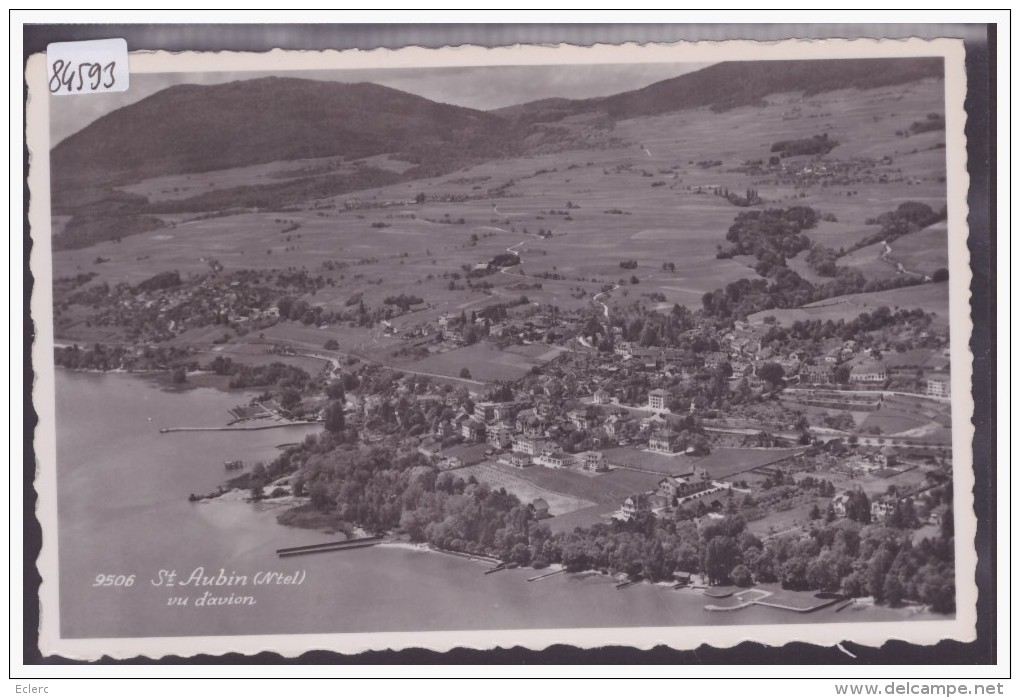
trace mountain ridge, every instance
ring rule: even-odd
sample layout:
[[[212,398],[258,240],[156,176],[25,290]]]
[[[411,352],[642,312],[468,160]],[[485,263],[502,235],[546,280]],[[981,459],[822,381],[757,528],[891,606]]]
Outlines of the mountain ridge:
[[[194,173],[282,161],[341,156],[351,161],[385,153],[415,165],[398,177],[406,181],[440,175],[486,160],[584,146],[586,141],[561,123],[573,115],[597,118],[584,126],[590,136],[592,126],[608,143],[616,120],[706,107],[718,111],[759,103],[770,94],[799,91],[808,96],[838,89],[884,87],[943,75],[941,58],[885,58],[877,59],[724,62],[634,90],[596,98],[576,100],[554,97],[488,112],[442,103],[373,83],[344,83],[287,77],[265,77],[213,85],[175,85],[104,116],[56,145],[50,153],[55,209],[74,214],[82,201],[93,202],[105,198],[112,187],[159,176]],[[366,168],[361,176],[265,186],[268,201],[274,199],[276,189],[287,187],[287,201],[351,191],[398,176]],[[212,199],[199,211],[221,203]]]
[[[104,116],[57,144],[50,153],[56,188],[100,186],[156,176],[223,169],[276,161],[332,156],[354,159],[395,151],[420,164],[429,157],[441,157],[444,146],[459,145],[466,156],[494,157],[511,152],[514,141],[505,130],[502,118],[484,112],[446,104],[371,83],[341,83],[293,78],[270,77],[213,85],[176,85]]]
[[[622,119],[696,108],[709,108],[719,111],[758,104],[766,95],[799,91],[809,96],[847,88],[870,89],[943,76],[942,58],[913,58],[837,59],[820,60],[726,61],[634,90],[602,97],[574,100],[544,99],[495,110],[491,112],[515,121],[535,122],[546,120],[553,121],[586,112],[603,111],[610,117]]]

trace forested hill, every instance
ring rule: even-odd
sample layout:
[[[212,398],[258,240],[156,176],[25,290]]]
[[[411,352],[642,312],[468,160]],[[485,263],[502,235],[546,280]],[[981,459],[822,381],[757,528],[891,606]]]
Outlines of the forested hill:
[[[55,189],[112,184],[154,176],[224,169],[277,161],[334,156],[361,158],[390,152],[412,162],[496,157],[514,152],[516,142],[503,119],[492,114],[436,102],[382,86],[272,77],[214,85],[177,85],[107,115],[58,144],[51,153]]]
[[[493,113],[519,122],[530,123],[557,121],[572,115],[601,111],[619,119],[653,115],[679,110],[708,107],[717,111],[757,104],[768,95],[786,92],[800,92],[808,96],[845,88],[868,89],[901,84],[927,78],[942,78],[944,71],[942,58],[881,58],[877,59],[800,60],[725,62],[639,89],[605,97],[580,100],[543,100],[497,110]]]

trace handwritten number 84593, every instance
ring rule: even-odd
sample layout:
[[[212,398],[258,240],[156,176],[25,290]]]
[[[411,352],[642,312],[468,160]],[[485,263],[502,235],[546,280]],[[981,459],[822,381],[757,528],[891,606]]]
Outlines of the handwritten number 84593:
[[[84,62],[75,66],[73,62],[56,59],[52,67],[53,73],[49,81],[49,89],[51,93],[56,93],[64,86],[68,92],[82,91],[86,89],[93,91],[101,87],[108,89],[114,86],[115,82],[114,73],[116,62],[112,61],[106,64]],[[106,74],[107,79],[103,80]]]

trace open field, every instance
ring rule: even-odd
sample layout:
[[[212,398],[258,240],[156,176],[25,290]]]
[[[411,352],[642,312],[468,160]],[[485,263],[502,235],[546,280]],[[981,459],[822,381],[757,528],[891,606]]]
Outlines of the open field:
[[[696,466],[705,469],[711,478],[716,479],[730,478],[735,475],[785,459],[797,453],[798,449],[746,449],[726,448],[715,450],[709,455],[697,461]]]
[[[544,522],[553,533],[570,532],[579,527],[586,528],[600,523],[606,524],[611,522],[611,514],[618,510],[620,506],[613,504],[606,505],[595,505],[557,516]]]
[[[948,327],[949,314],[948,309],[948,285],[943,283],[938,284],[926,283],[920,285],[879,292],[834,297],[798,308],[769,310],[749,315],[748,320],[754,324],[761,323],[766,316],[773,315],[781,325],[787,325],[800,320],[841,320],[848,321],[854,319],[864,312],[872,312],[883,305],[893,310],[919,308],[935,314],[935,323],[942,327]]]
[[[632,447],[621,447],[604,450],[607,461],[612,465],[644,471],[648,471],[665,475],[690,474],[700,459],[680,454],[672,456],[663,455]]]
[[[948,227],[946,222],[942,221],[922,230],[907,235],[897,239],[891,243],[892,251],[890,255],[891,259],[902,264],[905,269],[930,276],[936,269],[948,269]]]
[[[915,414],[911,414],[903,411],[884,409],[868,414],[867,418],[859,425],[859,429],[866,431],[872,428],[878,428],[881,434],[892,435],[926,425],[928,421]]]
[[[314,377],[325,369],[328,364],[324,361],[303,356],[283,355],[270,353],[267,346],[261,346],[253,344],[227,344],[215,346],[207,351],[203,351],[195,353],[195,359],[203,364],[207,364],[219,356],[228,358],[235,362],[256,366],[279,362],[286,365],[298,367]]]
[[[533,358],[515,351],[504,351],[487,342],[476,344],[433,355],[418,361],[399,364],[413,370],[434,373],[456,377],[460,375],[461,370],[467,368],[472,379],[487,381],[512,381],[520,379],[529,372],[532,367],[544,365],[550,359],[560,354],[560,350],[542,345],[545,349]]]
[[[883,258],[886,248],[884,242],[878,242],[845,255],[837,260],[838,266],[859,272],[869,279],[892,279],[902,276],[898,271],[895,265]]]
[[[618,470],[594,476],[583,475],[574,471],[550,469],[540,466],[534,466],[518,470],[506,468],[517,473],[522,478],[544,489],[604,505],[612,505],[618,508],[629,495],[654,489],[661,476],[631,471]]]
[[[554,517],[594,506],[592,502],[539,487],[529,480],[519,477],[519,470],[500,464],[488,462],[459,469],[457,475],[466,479],[471,476],[497,490],[502,488],[518,497],[525,505],[540,497],[549,504],[549,511]]]
[[[699,308],[702,294],[741,278],[755,278],[752,256],[719,261],[715,252],[740,209],[714,193],[716,188],[739,192],[752,185],[769,206],[807,205],[836,216],[838,222],[822,222],[807,236],[831,247],[848,246],[873,229],[864,221],[911,199],[939,208],[945,201],[943,132],[901,138],[894,133],[942,105],[942,81],[931,80],[907,86],[863,91],[841,90],[813,100],[799,95],[772,95],[762,107],[743,107],[719,113],[704,109],[621,120],[597,147],[489,161],[445,175],[311,201],[291,212],[256,212],[202,219],[189,213],[166,216],[167,228],[54,255],[56,277],[96,270],[100,281],[137,283],[163,270],[176,269],[184,275],[208,273],[211,258],[228,269],[294,269],[325,277],[331,284],[306,300],[332,309],[359,293],[369,307],[381,307],[384,298],[399,290],[426,298],[428,310],[396,319],[398,327],[525,296],[533,303],[557,305],[563,309],[594,307],[590,298],[606,284],[628,282],[605,299],[611,305],[628,305],[648,292],[662,293],[668,302]],[[173,198],[217,188],[273,181],[351,167],[351,163],[325,158],[147,180],[126,189],[155,198]],[[772,142],[823,132],[841,144],[817,161],[831,168],[857,162],[852,179],[822,178],[800,172],[816,166],[811,158],[787,158],[788,180],[769,173],[750,176],[744,163],[769,157]],[[523,264],[509,273],[493,273],[481,279],[492,288],[470,288],[465,284],[463,267],[485,262],[512,246],[521,254]],[[919,266],[938,263],[909,248],[908,236],[893,247]],[[408,165],[380,155],[365,164],[399,172]],[[512,287],[522,283],[543,285],[525,292]],[[636,260],[635,270],[620,269],[622,260]],[[665,261],[676,265],[675,271],[663,271]],[[552,237],[539,238],[539,230],[551,231]],[[97,255],[110,260],[95,265]]]
[[[275,184],[306,177],[329,174],[350,174],[357,171],[355,164],[342,157],[325,157],[290,161],[274,162],[237,168],[151,178],[122,188],[126,192],[147,197],[151,201],[166,201],[183,199],[211,192],[244,186]],[[391,159],[387,156],[375,156],[358,161],[370,167],[401,173],[411,168],[413,164]]]
[[[809,513],[816,504],[823,513],[829,503],[829,499],[816,497],[783,511],[775,511],[763,518],[747,523],[747,529],[752,533],[759,536],[766,536],[778,534],[800,527],[806,526],[810,522]]]

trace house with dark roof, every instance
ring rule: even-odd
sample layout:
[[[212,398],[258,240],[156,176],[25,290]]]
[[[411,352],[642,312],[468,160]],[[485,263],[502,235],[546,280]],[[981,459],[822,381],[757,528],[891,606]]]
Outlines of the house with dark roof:
[[[652,435],[649,439],[648,449],[656,453],[671,454],[681,452],[683,445],[683,441],[680,435],[668,430],[661,430]]]
[[[528,454],[521,452],[513,452],[510,456],[510,465],[517,468],[524,468],[530,466],[532,463],[532,459]]]
[[[549,511],[549,504],[544,498],[537,498],[530,503],[529,507],[533,512],[535,519],[541,520],[539,519],[549,518],[551,515]]]
[[[485,423],[474,419],[465,419],[461,425],[461,435],[466,439],[479,441],[484,439],[486,434],[486,427]]]

